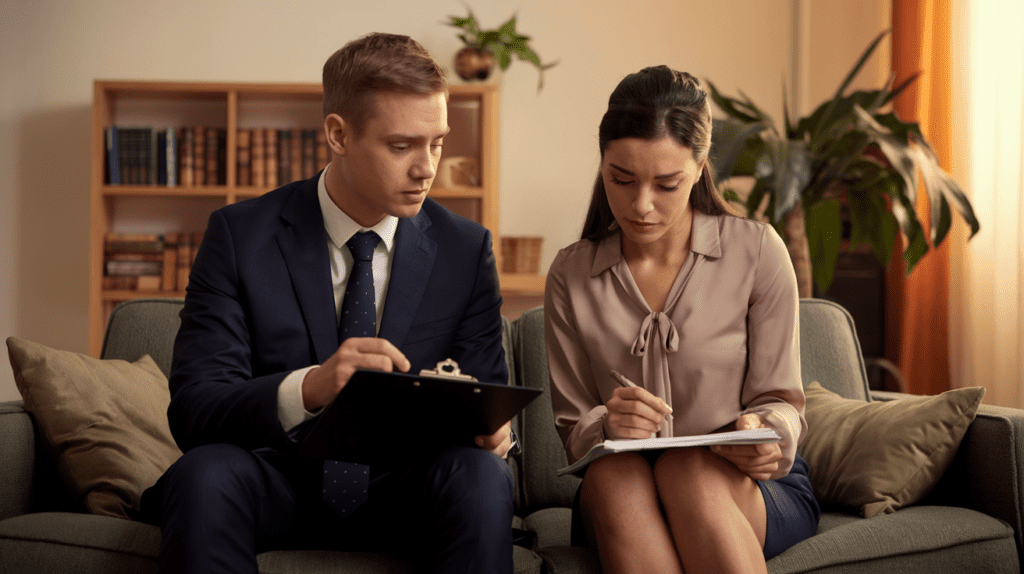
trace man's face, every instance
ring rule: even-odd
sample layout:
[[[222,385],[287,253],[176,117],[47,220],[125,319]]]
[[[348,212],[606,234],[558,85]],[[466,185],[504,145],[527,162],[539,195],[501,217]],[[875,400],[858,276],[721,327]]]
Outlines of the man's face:
[[[418,213],[435,177],[441,153],[443,137],[448,133],[446,97],[444,93],[425,95],[396,92],[378,92],[373,97],[373,115],[366,121],[361,134],[356,135],[349,124],[343,131],[342,146],[333,149],[336,158],[328,172],[328,192],[339,207],[363,227],[370,227],[388,215],[410,218]]]

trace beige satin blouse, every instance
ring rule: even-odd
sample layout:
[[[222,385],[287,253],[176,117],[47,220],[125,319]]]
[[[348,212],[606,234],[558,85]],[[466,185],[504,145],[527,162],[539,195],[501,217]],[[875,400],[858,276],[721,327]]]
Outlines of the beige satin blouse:
[[[614,369],[666,401],[673,409],[672,421],[664,424],[658,436],[680,436],[711,433],[735,422],[742,414],[755,413],[782,436],[780,468],[771,478],[785,477],[791,468],[798,442],[806,428],[800,370],[797,285],[785,244],[770,225],[732,216],[710,216],[694,211],[690,252],[671,289],[663,312],[652,312],[636,285],[621,252],[619,233],[596,244],[584,239],[559,251],[548,273],[545,294],[545,326],[555,423],[564,443],[570,464],[580,458],[594,445],[604,440],[603,420],[608,411],[604,405],[618,384],[609,372]]]

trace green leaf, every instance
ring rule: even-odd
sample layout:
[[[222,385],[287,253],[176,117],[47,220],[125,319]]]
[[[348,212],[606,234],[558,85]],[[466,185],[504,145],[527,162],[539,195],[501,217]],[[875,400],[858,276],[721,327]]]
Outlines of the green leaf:
[[[722,95],[714,84],[709,80],[705,79],[711,92],[712,99],[720,109],[730,116],[746,123],[754,122],[758,122],[759,118],[753,115],[758,111],[748,109],[747,104],[733,98]],[[747,110],[745,111],[741,107]]]
[[[898,222],[888,208],[883,194],[879,188],[860,191],[852,190],[847,194],[850,211],[851,225],[851,236],[850,241],[851,247],[870,243],[876,259],[883,265],[887,265],[892,253],[899,230]]]
[[[743,201],[733,189],[729,187],[725,187],[722,191],[723,198],[727,201],[743,205]]]
[[[745,124],[731,118],[713,120],[712,139],[712,145],[709,153],[716,168],[716,180],[723,180],[736,175],[753,175],[757,156],[763,153],[763,143],[759,146],[760,138],[753,137],[766,128],[759,122]],[[747,159],[741,165],[740,159]]]
[[[835,267],[841,243],[841,230],[840,207],[839,201],[833,198],[823,200],[815,205],[805,208],[805,223],[811,259],[814,280],[820,292],[826,292],[830,286],[834,276]]]
[[[777,191],[778,195],[773,216],[776,221],[781,220],[801,199],[803,191],[811,178],[811,158],[803,141],[788,140],[785,145],[779,147],[784,151],[782,164],[784,169],[779,178]]]
[[[912,135],[912,143],[909,147],[909,153],[919,167],[925,187],[929,197],[930,206],[931,234],[932,245],[936,246],[940,245],[947,233],[951,224],[951,217],[947,200],[954,205],[971,228],[971,238],[979,231],[980,225],[965,194],[956,181],[946,172],[941,167],[933,149],[923,140],[915,141]]]
[[[755,218],[757,212],[763,201],[766,194],[770,194],[772,184],[770,178],[760,178],[755,181],[755,184],[748,196],[746,206],[748,218]]]

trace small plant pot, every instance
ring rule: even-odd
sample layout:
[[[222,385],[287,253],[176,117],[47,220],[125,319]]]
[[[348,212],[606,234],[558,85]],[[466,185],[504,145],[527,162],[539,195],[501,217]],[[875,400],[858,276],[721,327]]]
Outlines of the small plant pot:
[[[466,46],[457,52],[454,60],[456,73],[461,78],[465,80],[486,80],[491,74],[496,63],[492,53],[488,50]]]

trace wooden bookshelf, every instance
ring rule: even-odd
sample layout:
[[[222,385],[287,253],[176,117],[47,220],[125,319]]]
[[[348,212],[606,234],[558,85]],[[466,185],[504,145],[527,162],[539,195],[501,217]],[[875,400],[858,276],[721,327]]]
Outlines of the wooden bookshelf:
[[[322,89],[319,83],[216,83],[95,80],[91,148],[91,209],[89,303],[90,353],[98,357],[109,310],[119,302],[142,297],[184,297],[184,288],[103,288],[106,267],[105,240],[109,233],[157,235],[203,231],[210,212],[220,207],[260,195],[298,177],[272,185],[240,185],[238,130],[283,130],[322,129]],[[429,195],[452,211],[481,223],[492,232],[500,270],[499,189],[499,87],[491,84],[451,85],[448,120],[452,130],[446,139],[442,160],[464,156],[475,161],[476,177],[445,186],[439,174]],[[115,126],[176,130],[193,126],[223,130],[223,183],[204,185],[169,185],[156,183],[108,183],[107,142],[108,129]],[[544,276],[537,274],[499,274],[504,297],[538,296],[543,293]]]

